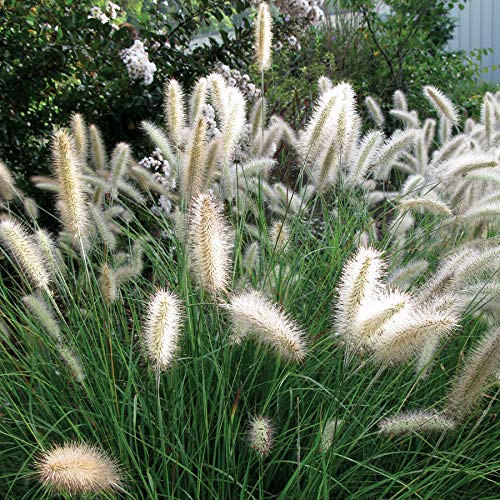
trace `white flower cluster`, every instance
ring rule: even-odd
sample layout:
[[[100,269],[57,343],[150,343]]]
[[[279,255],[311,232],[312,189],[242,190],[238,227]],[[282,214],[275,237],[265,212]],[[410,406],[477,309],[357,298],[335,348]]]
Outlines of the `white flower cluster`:
[[[236,87],[243,93],[247,100],[254,101],[260,98],[261,91],[250,80],[249,75],[243,74],[237,70],[233,70],[226,65],[222,64],[217,70],[224,78],[229,86]]]
[[[320,6],[324,3],[323,0],[276,0],[275,4],[285,16],[285,21],[293,20],[304,21],[308,24],[316,24],[324,19],[324,14]]]
[[[301,49],[301,46],[297,38],[293,35],[284,35],[284,40],[288,48],[293,50],[297,50],[297,51]],[[282,41],[277,41],[274,45],[274,47],[273,47],[275,51],[279,51],[283,49],[284,45]]]
[[[175,177],[172,177],[172,170],[168,161],[164,159],[159,148],[156,148],[149,157],[146,157],[139,161],[139,165],[153,172],[155,179],[161,184],[171,189],[175,189]],[[158,197],[158,204],[151,207],[152,212],[159,216],[162,213],[169,214],[172,209],[172,202],[163,194]]]
[[[107,1],[105,9],[107,13],[102,12],[99,6],[93,6],[90,10],[88,18],[92,18],[97,19],[103,24],[108,24],[111,20],[115,20],[118,15],[118,12],[122,9],[118,5],[110,1]],[[111,24],[113,29],[117,29],[117,26],[115,24]]]
[[[215,118],[215,111],[212,105],[206,103],[201,110],[201,114],[205,117],[207,125],[207,139],[209,143],[214,139],[218,138],[221,134],[220,130],[217,128],[217,124]]]
[[[156,71],[156,65],[148,60],[147,50],[144,46],[143,42],[139,40],[135,40],[133,45],[130,48],[120,51],[120,55],[122,60],[126,66],[129,76],[133,80],[137,80],[142,78],[144,85],[148,85],[152,83],[155,71]]]

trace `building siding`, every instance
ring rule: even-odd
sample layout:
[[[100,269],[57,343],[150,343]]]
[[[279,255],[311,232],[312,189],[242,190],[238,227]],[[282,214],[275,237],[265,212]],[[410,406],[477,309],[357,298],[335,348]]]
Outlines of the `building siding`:
[[[482,67],[490,67],[494,65],[500,65],[500,0],[467,0],[462,11],[456,5],[451,14],[457,21],[453,39],[449,43],[450,50],[464,50],[468,51],[479,48],[493,49],[493,53],[483,56],[482,63]],[[482,80],[494,84],[500,84],[500,70],[491,71],[482,74]]]

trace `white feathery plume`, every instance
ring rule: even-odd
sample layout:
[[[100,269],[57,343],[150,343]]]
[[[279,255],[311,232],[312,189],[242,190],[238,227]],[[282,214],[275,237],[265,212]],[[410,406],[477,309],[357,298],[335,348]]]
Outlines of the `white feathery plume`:
[[[443,116],[451,122],[452,125],[458,122],[458,114],[456,109],[454,105],[450,99],[442,92],[434,86],[429,85],[424,87],[423,91],[424,95],[438,112],[440,116]]]
[[[220,121],[222,122],[227,118],[225,118],[228,111],[228,105],[227,92],[228,88],[226,83],[222,75],[218,73],[211,73],[207,78],[208,83],[209,87],[209,93],[211,100],[218,115]]]
[[[419,122],[417,118],[412,114],[410,112],[397,109],[393,109],[388,112],[392,117],[402,122],[406,127],[411,128],[419,128]]]
[[[87,128],[84,120],[81,114],[75,112],[71,117],[71,131],[72,135],[75,145],[76,151],[83,165],[87,162],[88,149],[88,139]]]
[[[203,182],[204,168],[205,168],[207,147],[206,146],[206,134],[207,126],[205,118],[200,114],[196,119],[195,123],[191,132],[182,167],[180,179],[180,191],[184,200],[188,201],[201,190]]]
[[[411,296],[398,290],[380,292],[373,296],[369,296],[364,299],[361,304],[353,326],[353,334],[359,347],[363,347],[370,344],[370,340],[372,337],[380,334],[386,324],[396,315],[402,311],[410,312],[412,309]]]
[[[107,157],[101,133],[99,129],[96,125],[92,124],[89,127],[90,149],[90,156],[95,169],[98,173],[102,175],[106,169],[107,161]]]
[[[31,313],[40,323],[45,330],[55,342],[59,343],[62,342],[62,337],[59,325],[54,316],[51,310],[41,295],[36,294],[32,294],[22,298],[23,302]]]
[[[263,416],[252,417],[249,426],[248,436],[250,447],[253,449],[263,458],[269,454],[273,445],[274,428],[270,419]]]
[[[184,139],[184,129],[186,125],[185,108],[183,90],[179,82],[175,79],[171,79],[165,83],[164,90],[164,111],[166,126],[169,136],[174,146],[178,149],[183,145]]]
[[[306,342],[306,335],[289,315],[282,311],[260,292],[255,291],[241,293],[233,296],[228,304],[223,306],[230,314],[234,329],[230,339],[234,343],[240,344],[246,337],[251,335],[261,343],[271,348],[281,357],[290,361],[301,361],[307,353]]]
[[[92,494],[121,488],[121,475],[115,462],[99,448],[85,444],[75,443],[67,443],[61,446],[57,445],[39,456],[35,464],[39,481],[46,487],[57,493],[68,493],[72,495]]]
[[[3,199],[5,201],[9,201],[13,199],[17,195],[17,191],[15,187],[15,182],[12,175],[10,171],[7,167],[4,162],[0,161],[0,199]]]
[[[331,130],[333,126],[333,119],[332,110],[339,97],[339,95],[336,87],[324,93],[319,97],[315,104],[313,113],[304,131],[299,140],[298,147],[303,160],[311,164],[317,158],[318,154],[324,146],[331,138]]]
[[[422,432],[428,433],[431,432],[445,432],[455,429],[455,422],[451,419],[433,410],[419,410],[411,412],[404,412],[394,416],[383,419],[379,424],[379,433],[384,434],[392,435]]]
[[[160,150],[163,157],[168,161],[170,165],[175,167],[177,165],[177,161],[174,153],[171,146],[168,138],[164,132],[158,127],[152,123],[148,121],[141,122],[141,127],[146,133],[150,139]]]
[[[205,77],[201,77],[197,81],[193,90],[190,97],[190,119],[191,123],[194,123],[207,101],[208,85],[207,79]]]
[[[265,2],[261,2],[258,7],[258,11],[255,24],[255,49],[257,68],[259,72],[263,72],[270,68],[271,64],[272,27],[272,19],[268,4]]]
[[[50,281],[50,275],[42,255],[38,246],[32,235],[28,233],[24,226],[20,223],[13,219],[5,218],[0,221],[0,240],[17,262],[21,270],[26,276],[29,282],[36,288],[47,289]]]
[[[86,238],[88,231],[88,207],[82,176],[81,165],[75,152],[73,143],[69,135],[64,130],[59,130],[54,133],[52,144],[53,166],[58,184],[58,207],[65,230],[72,236],[74,244],[77,240],[83,247],[83,242]]]
[[[112,188],[111,193],[113,197],[117,197],[118,185],[125,175],[127,174],[130,163],[131,156],[130,151],[130,146],[127,144],[122,142],[117,144],[112,154],[111,160],[111,164],[110,180]]]
[[[487,333],[478,343],[472,352],[466,358],[460,373],[453,383],[446,400],[446,413],[456,421],[461,421],[465,419],[479,402],[488,380],[492,379],[498,371],[500,367],[500,327]]]
[[[229,281],[229,272],[231,260],[232,241],[229,228],[223,216],[221,206],[213,195],[209,193],[201,193],[194,198],[190,209],[189,232],[189,243],[191,251],[192,265],[192,271],[199,284],[211,293],[218,293],[226,291]]]
[[[408,111],[408,107],[407,103],[406,96],[403,91],[399,90],[396,90],[393,96],[393,104],[394,108],[400,110],[404,111]]]
[[[360,247],[354,256],[344,265],[340,283],[337,288],[338,298],[334,321],[338,334],[342,335],[348,343],[356,347],[357,341],[357,332],[354,325],[359,313],[362,301],[369,297],[375,296],[382,287],[380,280],[382,276],[385,265],[379,252],[369,247]]]
[[[414,281],[428,269],[429,265],[428,261],[422,259],[420,260],[414,260],[390,273],[387,279],[387,285],[395,286],[403,290],[408,290]]]
[[[76,354],[67,346],[61,343],[60,342],[57,346],[58,352],[64,362],[68,368],[72,376],[77,383],[82,384],[86,376],[85,372],[80,360]]]
[[[333,88],[333,84],[331,80],[328,77],[324,76],[320,76],[317,83],[318,88],[318,92],[320,95],[332,89]]]
[[[159,290],[150,298],[145,316],[145,321],[143,335],[143,345],[146,354],[153,365],[154,369],[158,372],[164,371],[171,366],[176,354],[181,333],[181,327],[182,311],[180,301],[174,293],[167,290]]]
[[[383,126],[385,119],[381,109],[377,102],[370,96],[365,97],[365,103],[372,119],[378,128]]]
[[[410,129],[403,131],[396,131],[385,143],[380,149],[374,173],[376,179],[385,180],[388,178],[390,171],[392,162],[396,161],[400,154],[412,145],[414,139],[415,131]]]
[[[433,118],[429,118],[427,119],[426,119],[422,128],[423,128],[423,132],[425,144],[428,151],[430,150],[433,144],[434,138],[435,136],[436,122]]]
[[[431,196],[431,192],[424,196],[420,197],[408,198],[402,199],[398,205],[398,209],[402,212],[409,210],[417,210],[431,213],[435,215],[448,216],[454,215],[452,211],[445,202],[441,200],[437,196]]]
[[[373,351],[375,360],[384,363],[399,363],[405,361],[417,352],[429,338],[440,338],[450,333],[458,325],[458,317],[454,311],[437,311],[430,309],[404,310],[392,318],[390,323],[386,325],[379,335],[371,338],[371,347]]]

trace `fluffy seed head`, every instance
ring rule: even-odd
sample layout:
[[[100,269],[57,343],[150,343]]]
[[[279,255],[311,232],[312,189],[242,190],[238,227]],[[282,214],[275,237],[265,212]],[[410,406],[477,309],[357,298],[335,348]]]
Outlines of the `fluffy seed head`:
[[[260,72],[265,71],[270,68],[271,64],[272,27],[272,19],[268,5],[265,1],[259,4],[255,28],[255,47],[257,67]]]
[[[335,319],[335,323],[338,333],[344,336],[345,340],[350,343],[356,343],[357,337],[353,326],[358,315],[362,301],[369,297],[376,295],[381,286],[380,280],[385,266],[380,253],[372,248],[368,247],[360,247],[357,252],[347,263],[344,267],[340,282],[337,290],[338,294],[337,311]]]
[[[167,81],[164,88],[164,111],[167,129],[171,140],[175,147],[179,148],[183,142],[183,132],[185,125],[185,111],[183,89],[177,80],[173,79]]]
[[[58,184],[58,206],[63,224],[67,232],[72,236],[73,240],[81,241],[86,238],[88,228],[87,207],[85,191],[82,176],[81,168],[79,160],[75,152],[73,142],[66,132],[62,130],[59,130],[54,133],[52,143],[53,165]]]
[[[211,293],[217,293],[225,291],[228,286],[232,244],[229,228],[223,216],[221,206],[213,195],[209,193],[201,193],[194,198],[191,207],[188,236],[191,252],[193,274],[200,285]]]
[[[424,87],[424,95],[438,112],[442,116],[443,116],[451,122],[451,124],[455,124],[458,120],[458,114],[455,107],[452,102],[445,94],[435,87],[430,85]]]
[[[62,446],[55,446],[49,451],[41,455],[36,463],[36,467],[39,481],[45,486],[58,493],[81,494],[91,494],[120,488],[121,480],[117,465],[99,448],[85,444],[69,443]]]
[[[384,123],[385,119],[381,109],[377,102],[371,96],[367,96],[365,100],[366,105],[371,117],[375,123],[377,127],[382,127]]]
[[[143,343],[147,357],[149,358],[157,372],[164,371],[172,364],[178,347],[178,343],[180,335],[182,313],[180,301],[175,294],[167,290],[159,290],[150,299],[147,309],[143,335]]]
[[[340,419],[334,418],[326,421],[321,437],[320,451],[324,452],[328,451],[331,447],[333,443],[335,436],[339,430],[342,425],[342,420]]]
[[[29,310],[37,319],[48,334],[52,337],[55,342],[61,342],[62,338],[59,325],[47,304],[41,296],[36,294],[32,294],[22,298],[23,302]]]
[[[82,163],[86,163],[88,151],[88,139],[87,128],[84,120],[81,114],[78,113],[74,113],[71,118],[71,131],[75,145],[76,151]]]
[[[32,285],[37,288],[47,288],[50,280],[49,273],[39,248],[34,239],[26,230],[22,224],[12,219],[6,218],[0,221],[0,240],[17,262],[23,272]]]
[[[455,380],[449,393],[446,402],[446,410],[447,414],[458,421],[465,419],[478,403],[482,395],[482,393],[488,381],[493,378],[500,368],[500,328],[497,328],[483,337],[471,354],[468,355],[463,365],[461,372]]]
[[[306,356],[306,345],[305,334],[293,320],[265,297],[259,291],[251,291],[241,293],[232,297],[229,304],[224,307],[229,311],[233,324],[234,330],[230,340],[235,343],[239,343],[246,337],[250,335],[256,338],[259,342],[272,348],[279,355],[288,360],[299,361]]]
[[[60,355],[62,359],[67,366],[71,374],[77,383],[82,384],[86,376],[85,372],[80,360],[76,354],[68,347],[63,344],[58,344],[58,350]]]
[[[261,457],[265,457],[270,453],[273,443],[274,428],[273,427],[270,419],[263,416],[256,416],[250,422],[248,434],[250,447],[256,451]]]
[[[16,195],[16,190],[13,177],[10,171],[4,163],[0,160],[0,198],[6,201],[12,200]]]
[[[389,323],[385,325],[379,336],[372,337],[371,344],[375,360],[384,363],[399,363],[406,360],[420,349],[429,338],[440,338],[450,333],[458,324],[458,318],[455,311],[436,311],[431,309],[413,310],[411,308],[394,315]]]
[[[430,410],[420,410],[418,411],[401,413],[401,414],[384,419],[379,424],[380,433],[392,435],[413,433],[414,432],[443,432],[455,429],[455,422],[449,418],[434,411]]]

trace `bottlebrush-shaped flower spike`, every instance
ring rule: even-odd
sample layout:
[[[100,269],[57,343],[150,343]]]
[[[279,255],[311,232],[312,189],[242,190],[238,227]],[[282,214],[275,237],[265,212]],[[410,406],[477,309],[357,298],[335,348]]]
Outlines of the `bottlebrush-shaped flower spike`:
[[[265,2],[261,2],[258,7],[258,10],[255,27],[255,48],[257,67],[259,72],[263,72],[270,68],[271,64],[272,27],[272,19],[268,4]]]
[[[73,142],[66,132],[62,130],[57,130],[53,136],[52,146],[53,166],[56,176],[58,184],[58,207],[65,230],[72,236],[74,242],[82,243],[86,238],[88,231],[88,212],[85,189],[83,184],[81,167],[80,162],[75,152]]]
[[[178,348],[178,344],[181,333],[181,325],[182,311],[180,302],[175,294],[167,290],[159,290],[150,300],[147,309],[143,335],[143,345],[147,356],[152,363],[157,372],[165,371],[172,363]]]
[[[37,461],[36,466],[39,481],[45,486],[57,493],[68,493],[72,495],[83,494],[92,494],[115,489],[120,489],[121,481],[120,473],[117,466],[113,460],[99,448],[85,444],[68,443],[61,446],[55,446],[49,451],[42,454]]]
[[[337,291],[338,295],[338,300],[336,310],[336,315],[334,321],[337,331],[349,344],[357,344],[357,337],[354,325],[359,312],[362,301],[369,297],[375,296],[380,290],[382,286],[380,281],[385,265],[379,252],[369,247],[361,247],[354,256],[345,264]]]
[[[306,356],[306,345],[305,334],[292,319],[258,291],[251,291],[241,293],[232,297],[229,303],[223,307],[229,311],[233,324],[234,330],[230,340],[235,343],[240,343],[247,335],[252,335],[261,343],[270,347],[279,355],[288,360],[295,361],[300,361]]]
[[[0,220],[0,240],[17,262],[21,270],[32,285],[37,288],[47,288],[50,280],[50,275],[39,248],[34,239],[27,231],[21,223],[9,218]]]
[[[211,293],[219,293],[225,291],[228,287],[232,245],[229,228],[223,216],[221,206],[213,195],[209,193],[201,193],[194,198],[190,209],[189,232],[188,237],[192,263],[192,271],[199,284]]]
[[[482,395],[484,389],[489,379],[493,378],[500,368],[500,328],[496,328],[495,330],[491,331],[480,340],[472,353],[467,356],[460,374],[455,380],[449,393],[446,402],[446,412],[452,418],[458,421],[464,420],[470,413],[478,403]]]
[[[273,441],[274,429],[270,419],[263,416],[256,416],[250,422],[248,434],[250,447],[256,451],[261,457],[268,456],[273,445]]]
[[[418,411],[401,413],[395,416],[389,417],[383,420],[379,424],[379,432],[382,434],[394,435],[401,434],[406,434],[416,432],[443,432],[453,430],[456,424],[453,420],[435,411],[429,410],[420,410]]]

